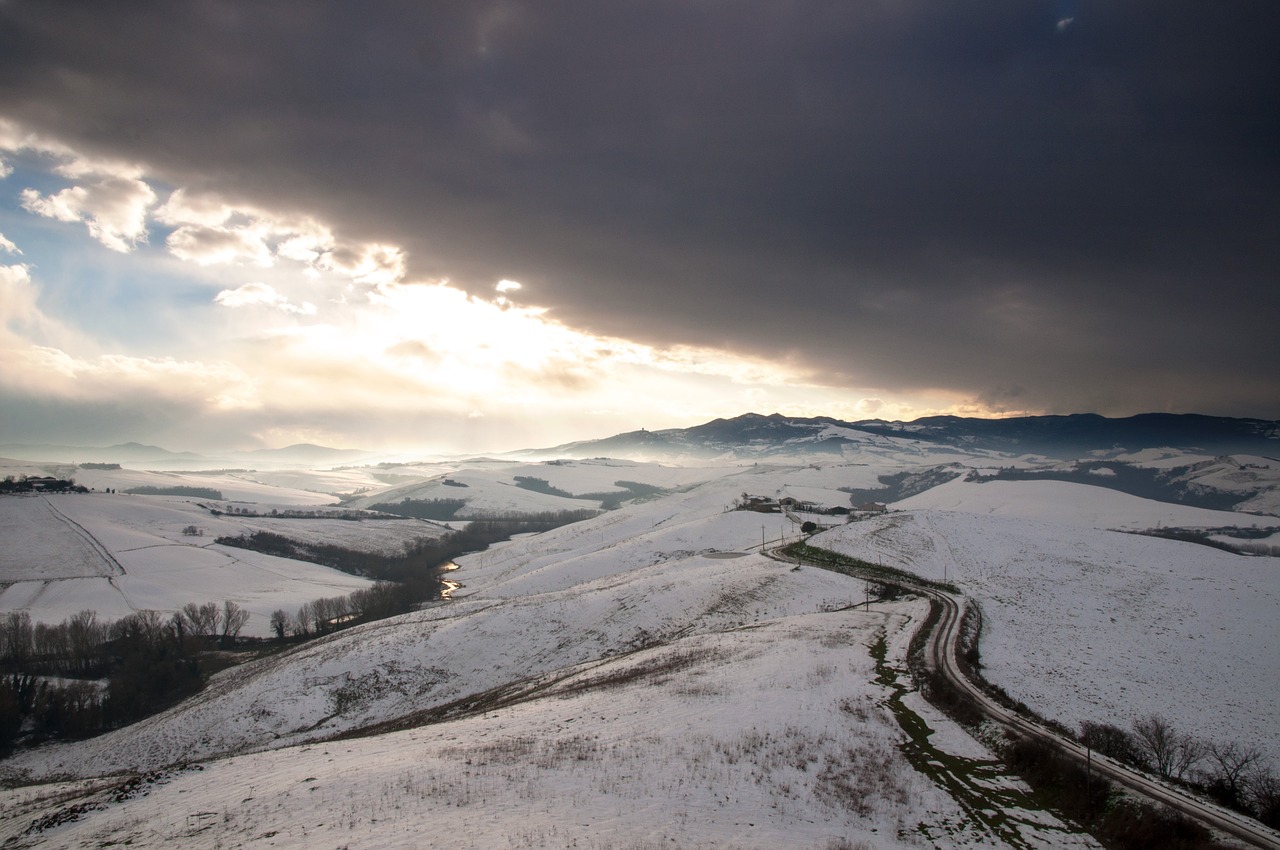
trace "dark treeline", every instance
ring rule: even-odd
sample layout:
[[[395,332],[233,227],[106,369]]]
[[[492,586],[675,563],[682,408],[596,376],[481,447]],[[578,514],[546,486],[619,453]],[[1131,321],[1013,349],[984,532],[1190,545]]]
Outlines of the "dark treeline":
[[[1036,469],[1000,468],[994,474],[984,475],[975,470],[970,472],[966,480],[980,483],[993,480],[1057,480],[1098,486],[1157,501],[1218,510],[1232,510],[1238,504],[1256,495],[1257,490],[1223,491],[1197,485],[1191,478],[1199,465],[1178,467],[1169,469],[1155,469],[1117,461],[1077,461],[1072,468]]]
[[[528,476],[514,476],[516,487],[562,498],[601,502],[601,509],[612,510],[618,508],[624,500],[651,497],[665,492],[662,488],[640,482],[620,480],[614,482],[614,486],[624,488],[620,490],[591,492],[575,494],[556,487],[544,479]]]
[[[434,538],[421,538],[394,555],[354,550],[331,544],[301,542],[273,533],[260,531],[238,537],[220,537],[215,542],[273,555],[312,562],[376,580],[374,585],[345,596],[321,598],[303,605],[294,615],[279,608],[271,617],[271,627],[280,641],[288,636],[307,637],[412,611],[420,602],[439,598],[443,585],[440,575],[455,557],[477,551],[521,533],[540,532],[596,516],[594,510],[505,515],[469,521],[465,528]]]
[[[466,501],[462,499],[414,499],[406,498],[397,503],[377,503],[370,506],[371,510],[407,517],[440,521],[452,519],[456,513],[466,505]]]
[[[517,534],[545,531],[595,516],[595,511],[582,510],[525,514],[510,514],[469,521],[465,528],[447,533],[437,538],[422,538],[405,547],[403,551],[393,555],[355,550],[332,544],[299,541],[271,532],[259,531],[236,537],[218,537],[216,543],[319,564],[359,576],[402,585],[415,602],[435,597],[440,587],[439,575],[442,568],[454,558],[466,553],[481,550],[493,543],[505,540]]]
[[[850,494],[850,504],[856,507],[872,501],[886,504],[908,498],[955,479],[962,474],[956,467],[948,465],[914,472],[910,471],[879,475],[878,480],[882,486],[874,488],[839,487],[839,490]]]
[[[1251,527],[1247,528],[1235,527],[1197,528],[1164,527],[1130,532],[1136,534],[1193,543],[1230,552],[1236,554],[1247,554],[1275,556],[1280,554],[1280,546],[1267,543],[1255,542],[1280,532],[1280,527]],[[1243,542],[1237,543],[1216,539],[1215,535],[1229,537]]]
[[[118,727],[158,712],[202,688],[206,677],[200,654],[216,647],[233,645],[248,619],[248,612],[228,600],[221,605],[189,603],[168,618],[154,610],[138,611],[116,621],[100,621],[95,611],[84,610],[58,624],[33,623],[27,611],[10,612],[0,620],[0,753],[7,752],[25,732],[33,743],[52,738],[80,738]]]
[[[220,490],[211,488],[192,486],[171,486],[163,487],[147,485],[133,487],[123,491],[125,494],[163,496],[180,496],[203,499],[222,500],[223,496]]]

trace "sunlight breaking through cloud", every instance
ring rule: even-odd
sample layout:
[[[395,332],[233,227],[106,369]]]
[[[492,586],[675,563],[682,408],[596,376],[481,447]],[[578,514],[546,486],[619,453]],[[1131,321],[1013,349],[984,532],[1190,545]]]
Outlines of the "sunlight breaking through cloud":
[[[541,305],[516,302],[530,291],[511,277],[495,281],[488,295],[468,292],[448,280],[416,281],[407,278],[407,253],[394,243],[346,239],[312,216],[235,203],[212,192],[176,187],[158,204],[154,180],[139,166],[95,160],[2,124],[0,149],[33,152],[53,162],[52,173],[73,183],[59,190],[24,189],[21,206],[32,215],[86,226],[90,236],[114,252],[136,257],[135,268],[189,276],[182,287],[207,287],[202,309],[169,301],[165,289],[139,283],[135,297],[157,305],[153,317],[200,328],[163,356],[103,346],[90,327],[75,327],[44,311],[41,279],[25,265],[0,267],[6,295],[4,345],[7,390],[66,402],[127,405],[145,419],[187,421],[192,433],[226,427],[239,436],[319,429],[352,444],[404,439],[417,422],[448,423],[496,434],[518,421],[524,433],[502,438],[540,442],[579,435],[585,420],[612,424],[599,427],[665,426],[759,408],[803,415],[860,411],[922,412],[956,400],[942,396],[909,403],[849,401],[848,394],[804,370],[785,350],[765,359],[694,345],[655,346],[569,327]],[[168,230],[163,249],[148,247],[149,226]],[[17,254],[21,247],[0,236],[0,249]],[[236,279],[244,269],[253,269],[252,280]]]

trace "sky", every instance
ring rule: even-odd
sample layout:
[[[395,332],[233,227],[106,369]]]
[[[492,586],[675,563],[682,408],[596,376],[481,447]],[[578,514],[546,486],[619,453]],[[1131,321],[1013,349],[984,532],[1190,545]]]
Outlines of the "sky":
[[[133,439],[180,450],[274,447],[297,443],[465,452],[530,447],[758,412],[908,420],[938,413],[980,416],[1088,412],[1117,416],[1160,410],[1280,419],[1280,60],[1275,59],[1280,4],[986,0],[947,4],[920,0],[423,2],[0,0],[0,441],[104,445]]]

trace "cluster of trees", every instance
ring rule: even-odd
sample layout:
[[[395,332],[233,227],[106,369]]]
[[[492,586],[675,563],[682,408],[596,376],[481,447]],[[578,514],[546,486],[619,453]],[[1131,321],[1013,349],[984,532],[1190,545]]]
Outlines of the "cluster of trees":
[[[602,510],[614,510],[621,506],[622,501],[631,499],[652,497],[665,492],[662,488],[640,482],[620,480],[614,482],[614,486],[624,488],[616,491],[603,491],[574,494],[554,486],[544,479],[530,476],[514,476],[515,486],[523,489],[563,498],[593,501],[600,501]]]
[[[1004,467],[991,474],[984,474],[976,470],[970,472],[965,480],[979,483],[995,480],[1058,480],[1099,486],[1153,500],[1219,510],[1233,510],[1235,506],[1257,495],[1258,490],[1243,490],[1223,491],[1200,485],[1191,480],[1198,467],[1193,465],[1164,469],[1155,469],[1117,461],[1077,461],[1072,468],[1033,469]]]
[[[220,506],[205,506],[215,517],[223,514],[259,518],[314,519],[328,519],[357,520],[373,518],[373,515],[366,511],[350,509],[338,511],[333,510],[273,509],[265,513],[250,507],[239,507],[229,504],[224,507]],[[220,495],[216,498],[221,499]]]
[[[1129,765],[1154,772],[1164,779],[1198,787],[1224,805],[1249,814],[1268,826],[1280,827],[1280,780],[1259,747],[1234,742],[1220,743],[1203,741],[1178,731],[1162,715],[1150,714],[1134,721],[1130,730],[1104,723],[1085,722],[1081,726],[1080,742],[1097,752]]]
[[[420,600],[415,599],[398,585],[390,582],[377,582],[370,587],[357,590],[345,596],[319,598],[302,605],[294,615],[282,609],[274,610],[270,620],[271,627],[278,639],[283,641],[287,636],[306,638],[327,634],[342,628],[410,612]]]
[[[1238,554],[1273,556],[1280,555],[1280,545],[1263,542],[1259,542],[1280,533],[1280,527],[1236,527],[1199,528],[1174,528],[1170,527],[1142,530],[1134,533],[1196,543]],[[1226,542],[1219,537],[1229,537],[1242,542]]]
[[[88,736],[129,723],[168,707],[204,687],[208,650],[234,645],[249,616],[237,603],[226,602],[189,603],[168,617],[154,610],[137,611],[117,621],[99,621],[96,612],[84,610],[58,624],[32,623],[28,612],[11,612],[0,619],[0,755],[25,736],[29,741]],[[376,579],[373,585],[344,596],[312,600],[292,615],[282,609],[273,612],[270,623],[278,638],[318,636],[344,627],[409,612],[421,601],[439,597],[441,571],[455,557],[521,533],[542,531],[596,515],[592,510],[509,515],[470,522],[467,528],[435,539],[423,538],[396,555],[361,552],[331,545],[303,543],[263,531],[237,538],[219,538],[217,542],[317,562]]]
[[[400,584],[409,594],[422,593],[415,601],[433,598],[440,588],[439,569],[456,557],[469,552],[482,550],[492,543],[508,539],[515,534],[544,531],[595,516],[595,511],[581,510],[524,514],[508,514],[470,521],[465,528],[434,538],[421,538],[408,545],[397,555],[355,550],[332,544],[298,541],[276,533],[260,531],[235,537],[226,536],[217,538],[217,543],[319,564],[363,577]]]
[[[462,499],[417,499],[405,498],[397,503],[377,503],[370,506],[371,510],[412,518],[440,521],[452,519],[456,513],[466,505],[466,501]]]
[[[72,738],[92,735],[146,717],[201,689],[205,681],[199,653],[216,647],[233,645],[250,614],[230,600],[221,603],[189,603],[168,618],[154,610],[137,611],[115,621],[100,621],[95,611],[84,610],[58,624],[33,623],[27,611],[10,612],[0,619],[0,752],[7,752],[24,733],[34,741],[64,737]]]
[[[297,541],[275,533],[260,531],[238,537],[217,537],[217,543],[315,563],[374,579],[376,584],[344,596],[320,598],[304,604],[294,615],[280,608],[272,614],[271,626],[278,639],[323,635],[341,628],[409,612],[422,602],[438,598],[442,589],[441,574],[452,559],[466,553],[482,550],[492,543],[508,539],[515,534],[542,531],[595,516],[592,510],[507,515],[469,522],[466,528],[437,537],[419,539],[395,555],[359,551],[335,545]]]
[[[211,488],[192,486],[169,486],[163,487],[146,485],[129,488],[123,492],[127,494],[166,496],[180,496],[205,499],[222,500],[223,496],[220,490]]]

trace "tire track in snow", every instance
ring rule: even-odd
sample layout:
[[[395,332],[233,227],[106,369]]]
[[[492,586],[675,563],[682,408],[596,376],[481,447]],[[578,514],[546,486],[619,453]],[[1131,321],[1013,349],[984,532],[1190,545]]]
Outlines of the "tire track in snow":
[[[108,568],[115,571],[107,576],[109,581],[113,575],[125,575],[126,571],[116,558],[109,551],[94,535],[81,525],[70,518],[52,503],[47,496],[40,496],[54,517],[60,521],[79,537],[107,564]]]

